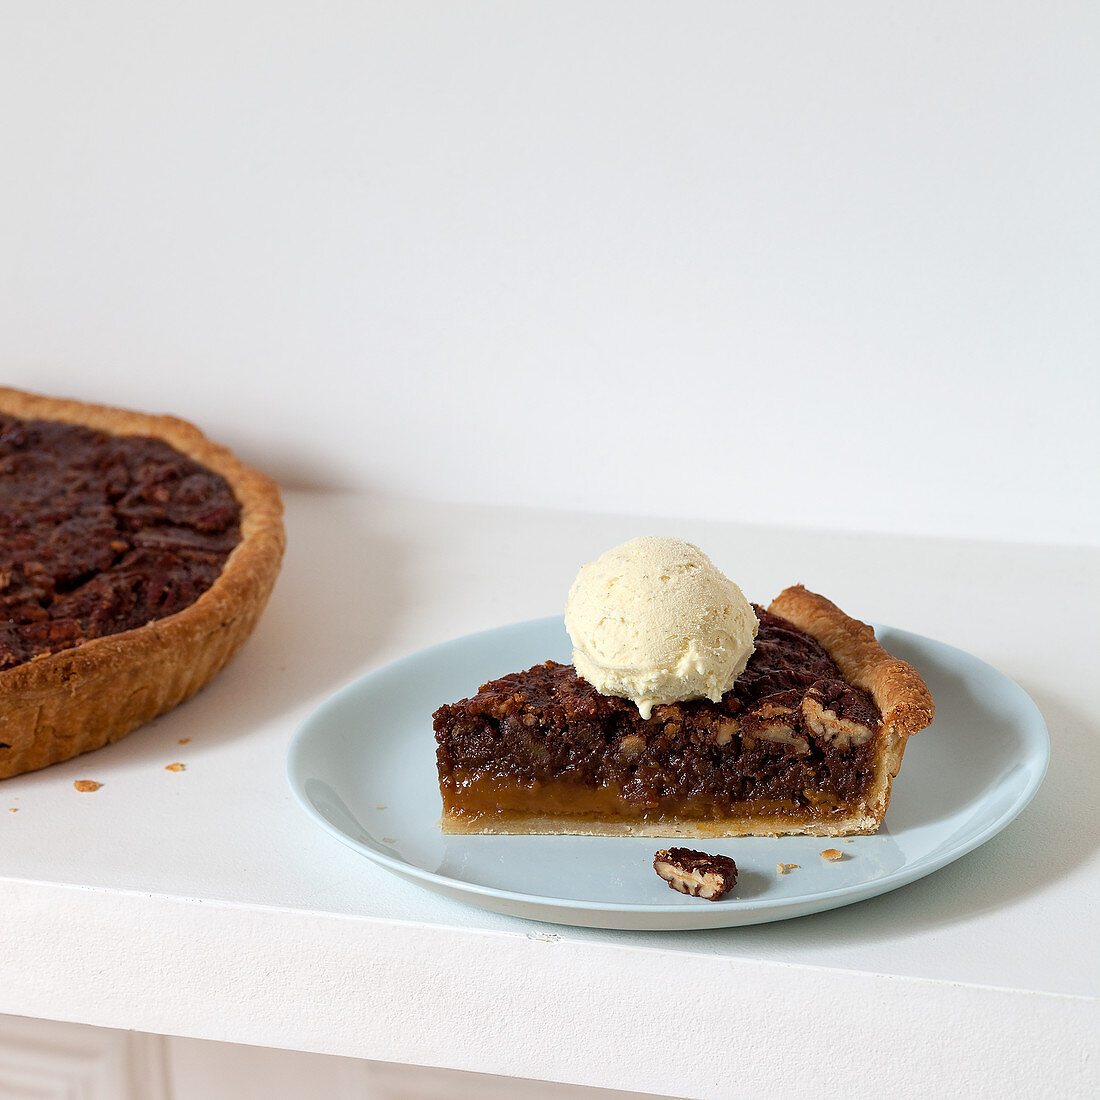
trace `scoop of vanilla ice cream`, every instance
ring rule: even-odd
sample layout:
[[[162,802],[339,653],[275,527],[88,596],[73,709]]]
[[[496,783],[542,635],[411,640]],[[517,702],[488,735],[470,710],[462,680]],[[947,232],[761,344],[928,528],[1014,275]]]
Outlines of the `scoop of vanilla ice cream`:
[[[573,644],[573,661],[578,674],[603,694],[628,698],[636,703],[642,718],[649,719],[653,706],[705,697],[717,703],[743,672],[752,653],[759,623],[750,605],[736,584],[725,577],[697,546],[676,538],[645,536],[617,546],[581,568],[571,588],[565,610],[565,624]]]

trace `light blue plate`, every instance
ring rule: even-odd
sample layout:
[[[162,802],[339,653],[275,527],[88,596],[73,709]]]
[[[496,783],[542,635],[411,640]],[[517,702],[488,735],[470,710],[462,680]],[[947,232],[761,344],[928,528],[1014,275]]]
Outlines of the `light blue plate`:
[[[424,887],[488,910],[555,923],[626,929],[684,929],[743,925],[796,917],[860,901],[919,879],[978,847],[1010,823],[1035,795],[1047,768],[1050,744],[1044,721],[1031,699],[1007,677],[966,652],[917,635],[880,626],[875,630],[886,649],[917,666],[931,689],[938,710],[935,723],[910,741],[883,826],[877,835],[838,841],[816,838],[728,838],[697,843],[708,851],[733,856],[739,869],[738,885],[726,900],[710,902],[673,893],[652,870],[653,851],[665,845],[655,839],[552,836],[442,836],[438,824],[441,811],[431,713],[440,705],[472,695],[484,681],[551,659],[569,662],[571,649],[560,618],[554,617],[491,630],[432,647],[363,676],[318,707],[295,735],[288,754],[290,788],[309,816],[326,831],[375,862]],[[819,855],[826,846],[840,847],[845,858],[829,863]],[[778,862],[800,865],[785,876],[775,873]]]

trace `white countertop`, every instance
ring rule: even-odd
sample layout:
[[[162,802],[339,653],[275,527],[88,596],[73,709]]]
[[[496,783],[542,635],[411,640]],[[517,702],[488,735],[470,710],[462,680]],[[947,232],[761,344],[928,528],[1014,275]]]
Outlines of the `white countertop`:
[[[1100,881],[1094,777],[1100,773],[1100,733],[1092,707],[1100,550],[846,534],[391,500],[374,495],[287,493],[288,556],[266,616],[236,661],[198,697],[112,748],[0,784],[0,911],[11,968],[0,988],[0,1012],[689,1096],[735,1095],[723,1068],[738,1043],[738,1087],[767,1084],[777,1028],[800,1027],[803,1039],[783,1038],[785,1073],[809,1083],[829,1058],[828,1096],[872,1071],[901,1082],[922,1058],[995,1084],[1040,1076],[1066,1096],[1095,1080],[1100,971],[1094,913]],[[680,534],[699,543],[759,602],[796,581],[825,592],[852,614],[927,635],[974,653],[1013,678],[1036,700],[1050,728],[1053,759],[1044,785],[1023,815],[982,848],[919,882],[860,904],[796,920],[706,932],[617,932],[547,925],[480,911],[400,880],[317,829],[293,801],[284,777],[286,743],[311,708],[363,672],[437,641],[559,611],[578,564],[626,537],[647,532]],[[695,1056],[669,1059],[674,1042],[691,1042]],[[80,777],[104,784],[93,794],[73,790]],[[907,1055],[894,1049],[899,1022],[907,1029]]]

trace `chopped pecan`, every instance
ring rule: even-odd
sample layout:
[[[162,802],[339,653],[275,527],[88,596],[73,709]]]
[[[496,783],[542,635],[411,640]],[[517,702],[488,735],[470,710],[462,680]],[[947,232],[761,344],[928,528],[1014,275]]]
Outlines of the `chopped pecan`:
[[[875,731],[867,725],[841,717],[833,710],[825,707],[808,693],[802,701],[802,711],[806,725],[817,737],[834,743],[837,748],[847,748],[852,745],[863,744],[873,736]]]
[[[730,718],[719,721],[715,737],[715,744],[720,745],[727,745],[738,731],[739,722],[734,718]]]
[[[636,733],[630,733],[621,738],[617,747],[617,754],[620,759],[629,761],[638,758],[646,750],[646,741],[642,736]]]
[[[734,860],[726,856],[709,854],[684,848],[674,848],[659,851],[655,854],[653,866],[657,874],[668,883],[670,888],[687,895],[701,897],[707,900],[718,900],[736,884],[737,870]]]
[[[791,707],[773,702],[767,702],[744,715],[741,723],[743,734],[757,739],[790,746],[797,753],[803,755],[809,753],[809,743],[805,736],[797,732],[798,712]]]

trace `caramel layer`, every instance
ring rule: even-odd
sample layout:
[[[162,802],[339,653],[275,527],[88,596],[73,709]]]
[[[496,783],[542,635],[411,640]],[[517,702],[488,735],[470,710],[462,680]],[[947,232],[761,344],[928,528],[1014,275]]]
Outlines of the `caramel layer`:
[[[839,813],[836,805],[804,806],[791,799],[763,799],[719,803],[705,796],[675,798],[663,797],[660,804],[640,804],[625,797],[620,790],[608,787],[591,787],[560,780],[535,782],[529,785],[482,777],[471,777],[459,773],[448,778],[441,788],[445,815],[469,823],[490,819],[500,823],[536,816],[607,820],[616,819],[625,822],[658,822],[674,820],[718,821],[733,815],[779,814],[810,823],[830,820]]]

